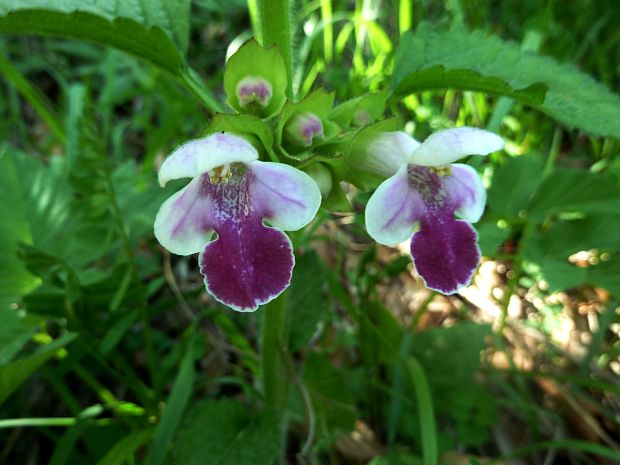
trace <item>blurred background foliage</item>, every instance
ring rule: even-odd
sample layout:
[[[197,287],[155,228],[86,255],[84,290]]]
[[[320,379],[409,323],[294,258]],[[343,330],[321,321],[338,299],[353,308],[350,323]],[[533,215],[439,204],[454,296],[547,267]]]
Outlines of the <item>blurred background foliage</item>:
[[[436,449],[443,464],[561,464],[620,463],[620,321],[617,298],[620,294],[620,137],[592,137],[513,100],[471,91],[437,89],[410,94],[389,108],[418,139],[446,126],[471,125],[497,131],[507,140],[506,151],[472,161],[488,185],[488,208],[478,228],[484,259],[471,287],[449,298],[424,289],[411,266],[406,247],[394,249],[374,245],[363,229],[363,210],[369,194],[346,188],[353,212],[321,212],[311,227],[292,235],[298,260],[287,300],[288,330],[280,346],[289,391],[283,417],[262,408],[260,334],[265,311],[240,315],[220,306],[206,294],[194,258],[172,256],[155,243],[152,222],[160,203],[181,185],[158,188],[155,173],[164,156],[180,143],[201,133],[209,117],[198,101],[170,74],[118,50],[72,39],[8,35],[0,43],[0,463],[39,464],[316,464],[427,464]],[[401,30],[445,31],[450,25],[482,30],[577,67],[617,93],[620,85],[620,7],[615,0],[506,0],[320,1],[294,4],[294,88],[298,96],[320,86],[335,91],[337,103],[390,86]],[[187,60],[222,101],[222,72],[228,46],[251,37],[251,20],[244,0],[194,0],[187,17],[189,34]]]

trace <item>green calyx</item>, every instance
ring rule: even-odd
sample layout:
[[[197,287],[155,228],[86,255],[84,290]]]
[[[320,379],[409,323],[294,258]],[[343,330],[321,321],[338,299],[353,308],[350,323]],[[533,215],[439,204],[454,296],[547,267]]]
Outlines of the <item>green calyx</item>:
[[[328,119],[334,100],[334,93],[329,93],[322,89],[318,89],[297,103],[287,102],[282,111],[276,131],[276,142],[287,152],[291,154],[297,154],[320,144],[329,143],[340,131],[339,127]]]
[[[287,83],[286,70],[283,59],[276,47],[264,48],[252,39],[242,45],[239,49],[228,61],[224,75],[224,86],[227,96],[227,103],[234,109],[241,113],[249,113],[262,118],[268,118],[279,112],[286,101],[286,93]]]

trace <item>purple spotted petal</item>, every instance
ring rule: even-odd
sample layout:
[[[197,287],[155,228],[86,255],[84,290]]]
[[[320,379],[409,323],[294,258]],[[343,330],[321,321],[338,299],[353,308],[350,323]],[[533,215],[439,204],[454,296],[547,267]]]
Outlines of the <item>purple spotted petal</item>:
[[[206,246],[199,258],[201,272],[204,276],[206,288],[218,301],[238,311],[254,311],[260,305],[268,302],[275,298],[289,285],[294,264],[294,257],[290,241],[284,232],[273,228],[264,226],[259,217],[252,215],[241,219],[241,222],[227,221],[218,228],[218,239]]]
[[[480,258],[480,254],[477,244],[477,234],[470,224],[460,220],[456,220],[450,210],[431,212],[421,221],[421,228],[413,237],[411,245],[411,251],[417,271],[424,281],[426,286],[444,294],[453,294],[460,288],[469,284]]]

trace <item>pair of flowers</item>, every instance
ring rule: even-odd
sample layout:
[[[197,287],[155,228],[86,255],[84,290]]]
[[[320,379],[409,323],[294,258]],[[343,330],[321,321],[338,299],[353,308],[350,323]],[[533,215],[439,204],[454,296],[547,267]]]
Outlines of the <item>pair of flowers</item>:
[[[199,263],[207,291],[220,302],[237,311],[252,311],[275,298],[289,285],[294,264],[294,256],[290,240],[284,232],[300,229],[313,219],[321,203],[321,194],[315,181],[307,174],[289,165],[259,161],[256,149],[243,138],[229,133],[219,133],[183,144],[166,159],[159,172],[159,182],[163,187],[169,180],[188,177],[193,181],[162,204],[155,221],[155,234],[159,242],[171,252],[181,255],[199,254]],[[371,238],[384,245],[394,245],[412,236],[411,253],[417,270],[427,287],[450,295],[469,283],[480,257],[476,233],[470,224],[480,219],[486,202],[486,192],[475,170],[467,165],[452,163],[466,155],[485,155],[502,148],[503,140],[495,134],[474,128],[461,127],[437,132],[421,144],[403,132],[380,133],[355,159],[356,167],[388,178],[375,191],[366,208],[366,226]]]

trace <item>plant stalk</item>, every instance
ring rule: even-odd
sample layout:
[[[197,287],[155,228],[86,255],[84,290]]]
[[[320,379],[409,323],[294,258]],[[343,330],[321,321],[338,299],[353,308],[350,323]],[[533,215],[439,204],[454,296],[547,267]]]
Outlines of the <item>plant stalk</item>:
[[[292,48],[291,43],[292,39],[290,21],[291,14],[290,5],[288,0],[263,0],[261,3],[261,27],[263,43],[264,46],[276,45],[282,56],[284,61],[287,73],[287,96],[291,99],[292,93]]]

